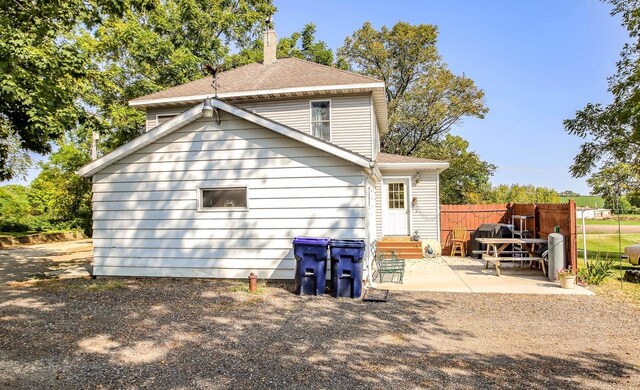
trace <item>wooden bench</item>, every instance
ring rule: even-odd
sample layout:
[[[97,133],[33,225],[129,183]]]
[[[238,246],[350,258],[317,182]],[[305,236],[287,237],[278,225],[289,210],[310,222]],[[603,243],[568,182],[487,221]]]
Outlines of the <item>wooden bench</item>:
[[[525,250],[515,250],[509,251],[505,250],[499,253],[502,254],[524,254],[529,255],[529,252]],[[472,252],[473,254],[477,254],[486,255],[487,251],[485,250],[473,250]]]
[[[402,284],[405,270],[405,259],[399,259],[393,251],[377,251],[374,260],[376,264],[376,269],[372,276],[374,280],[377,276],[380,283],[383,283],[384,275],[392,275],[391,281],[393,281],[393,276],[398,274],[399,278],[398,283]]]
[[[482,259],[485,260],[485,269],[487,269],[491,261],[495,266],[497,276],[500,276],[500,263],[502,262],[529,261],[533,262],[537,261],[540,265],[543,272],[545,276],[547,275],[546,270],[545,263],[545,259],[542,257],[500,257],[484,254]]]

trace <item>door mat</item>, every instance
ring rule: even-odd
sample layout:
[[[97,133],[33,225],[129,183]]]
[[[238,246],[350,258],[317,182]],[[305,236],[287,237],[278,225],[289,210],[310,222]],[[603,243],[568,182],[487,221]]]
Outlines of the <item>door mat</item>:
[[[375,289],[370,288],[366,290],[364,295],[362,299],[363,301],[372,302],[387,302],[387,301],[389,294],[389,290]]]

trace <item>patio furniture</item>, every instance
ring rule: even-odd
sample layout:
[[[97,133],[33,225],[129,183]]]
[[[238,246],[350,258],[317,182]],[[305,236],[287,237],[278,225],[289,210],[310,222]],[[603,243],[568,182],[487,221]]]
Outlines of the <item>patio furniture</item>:
[[[497,276],[500,276],[500,263],[506,261],[511,262],[516,261],[520,262],[523,261],[539,262],[544,275],[546,276],[545,258],[537,256],[535,245],[547,244],[547,240],[530,238],[477,238],[476,240],[481,243],[486,245],[486,252],[482,258],[485,262],[485,269],[487,269],[490,262],[494,264]],[[511,244],[521,245],[524,251],[504,251]],[[528,255],[528,257],[508,257],[500,256],[508,253],[513,254],[517,252]]]
[[[467,229],[463,226],[457,225],[452,231],[451,239],[452,245],[451,252],[451,256],[454,256],[456,253],[456,251],[459,251],[461,257],[466,257],[466,247],[467,233]]]
[[[391,280],[393,283],[393,276],[398,274],[399,278],[398,283],[402,285],[405,268],[405,259],[399,259],[393,251],[376,251],[374,259],[376,266],[373,276],[374,280],[377,276],[380,283],[384,283],[384,275],[391,275]]]

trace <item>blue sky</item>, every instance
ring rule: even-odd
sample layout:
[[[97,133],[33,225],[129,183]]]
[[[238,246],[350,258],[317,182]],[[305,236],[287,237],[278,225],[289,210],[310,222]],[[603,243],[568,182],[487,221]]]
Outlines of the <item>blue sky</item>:
[[[589,102],[609,102],[611,98],[607,91],[607,77],[613,74],[620,50],[628,37],[618,18],[609,16],[610,6],[595,0],[530,1],[518,0],[502,1],[462,0],[450,1],[309,1],[275,0],[278,11],[274,18],[278,36],[287,36],[302,29],[305,23],[312,22],[317,26],[316,37],[335,49],[343,44],[345,37],[369,20],[375,27],[390,26],[399,21],[434,24],[439,28],[438,50],[454,72],[464,73],[485,91],[489,114],[482,120],[468,118],[452,132],[469,140],[471,149],[476,150],[483,159],[499,166],[492,180],[493,184],[508,183],[533,184],[563,190],[568,189],[587,194],[589,190],[584,179],[573,179],[567,171],[582,141],[564,132],[562,121]]]
[[[335,0],[331,1],[275,0],[278,11],[274,18],[278,36],[287,36],[311,22],[317,25],[316,37],[335,49],[342,45],[346,37],[368,20],[377,28],[405,21],[413,24],[428,23],[437,25],[439,29],[438,49],[454,73],[464,73],[485,91],[489,113],[484,120],[467,118],[452,131],[469,140],[471,149],[477,151],[483,159],[497,165],[498,169],[492,180],[493,184],[531,184],[550,187],[560,190],[570,189],[582,193],[589,191],[584,179],[573,179],[567,172],[582,140],[564,132],[562,121],[589,102],[609,102],[611,98],[607,90],[607,77],[613,74],[620,50],[628,37],[618,18],[609,16],[610,6],[595,0],[529,1],[519,0],[503,1],[463,0],[449,1],[377,1]],[[28,180],[34,177],[38,170],[32,168]]]

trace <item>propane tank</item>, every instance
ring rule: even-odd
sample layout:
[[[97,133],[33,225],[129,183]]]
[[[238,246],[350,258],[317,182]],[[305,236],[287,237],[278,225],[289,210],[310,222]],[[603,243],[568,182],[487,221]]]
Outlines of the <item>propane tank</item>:
[[[548,275],[549,281],[553,282],[557,280],[557,272],[565,267],[565,255],[564,236],[558,233],[551,233],[548,237],[548,256],[549,264]]]

